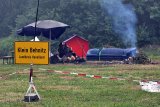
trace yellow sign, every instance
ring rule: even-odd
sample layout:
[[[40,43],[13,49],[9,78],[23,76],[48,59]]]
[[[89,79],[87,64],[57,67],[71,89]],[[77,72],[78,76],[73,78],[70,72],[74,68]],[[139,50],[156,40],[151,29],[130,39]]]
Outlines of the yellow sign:
[[[15,50],[14,48],[15,54],[15,63],[18,64],[48,64],[49,62],[49,43],[47,42],[23,42],[17,41],[19,42],[15,42]]]

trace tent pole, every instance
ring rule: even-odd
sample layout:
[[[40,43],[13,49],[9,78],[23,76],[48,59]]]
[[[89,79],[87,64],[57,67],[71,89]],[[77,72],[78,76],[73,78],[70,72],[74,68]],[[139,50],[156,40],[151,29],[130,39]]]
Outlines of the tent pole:
[[[35,27],[35,31],[34,40],[35,42],[35,36],[37,36],[37,27],[36,29],[37,25],[38,16],[39,4],[39,0],[38,0],[37,7],[36,16]]]
[[[49,46],[49,51],[50,49],[49,54],[49,63],[50,65],[51,53],[51,31],[50,29],[50,33],[49,36],[50,34]]]

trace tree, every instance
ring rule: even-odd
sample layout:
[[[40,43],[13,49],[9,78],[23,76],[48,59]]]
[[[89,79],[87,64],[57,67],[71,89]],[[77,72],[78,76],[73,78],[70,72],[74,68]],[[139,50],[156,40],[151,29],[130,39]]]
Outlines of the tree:
[[[113,30],[113,25],[111,21],[111,17],[106,13],[104,12],[99,3],[99,0],[40,0],[38,19],[41,20],[50,19],[60,21],[65,23],[71,26],[71,28],[66,30],[66,32],[57,40],[53,42],[55,46],[64,40],[67,39],[74,34],[77,34],[89,40],[91,49],[93,47],[106,47],[110,46],[121,47],[125,47],[122,41],[119,37]],[[135,10],[137,16],[138,22],[136,27],[137,31],[137,42],[138,46],[142,47],[149,44],[160,44],[159,39],[160,41],[160,9],[159,4],[160,6],[160,1],[158,0],[122,0],[125,5],[132,4]],[[37,0],[1,0],[0,9],[0,16],[1,20],[0,25],[0,33],[1,31],[0,38],[7,37],[14,34],[16,30],[30,23],[35,21],[36,16],[36,12]]]

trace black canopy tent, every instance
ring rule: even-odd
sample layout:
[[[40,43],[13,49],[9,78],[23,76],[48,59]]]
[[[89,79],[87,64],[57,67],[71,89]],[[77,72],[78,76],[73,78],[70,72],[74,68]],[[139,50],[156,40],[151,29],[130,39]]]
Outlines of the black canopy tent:
[[[41,21],[34,22],[25,26],[18,30],[17,29],[17,34],[23,36],[39,36],[41,35],[47,38],[52,40],[56,39],[61,36],[61,33],[62,35],[65,31],[67,27],[68,29],[69,25],[65,24],[64,23],[53,20],[39,20]],[[36,28],[36,32],[35,30]]]

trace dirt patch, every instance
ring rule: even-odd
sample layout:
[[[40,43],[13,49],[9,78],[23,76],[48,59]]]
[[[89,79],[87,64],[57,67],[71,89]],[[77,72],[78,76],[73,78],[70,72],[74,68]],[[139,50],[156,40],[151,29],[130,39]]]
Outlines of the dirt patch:
[[[49,79],[49,76],[43,75],[35,75],[34,77],[41,79]]]
[[[1,95],[0,102],[16,102],[22,100],[23,96],[23,93],[7,92],[9,93],[5,93]]]
[[[59,78],[67,80],[72,80],[76,78],[83,79],[84,80],[88,80],[90,78],[86,78],[84,75],[84,77],[78,76],[73,77],[69,76],[62,76]]]
[[[10,73],[4,74],[0,76],[0,80],[6,80],[7,79],[11,76],[17,73],[15,71],[14,73]]]
[[[91,78],[88,78],[84,77],[83,80],[89,80]]]
[[[60,85],[56,86],[49,86],[41,87],[45,90],[77,90],[81,88],[77,86],[69,86],[63,85]]]
[[[16,98],[12,99],[11,98],[7,99],[0,99],[0,102],[4,103],[5,102],[19,102],[23,100],[24,99],[20,99],[23,97],[19,98],[21,97],[18,98],[14,99]]]
[[[72,80],[76,77],[64,76],[60,76],[61,79],[70,80]]]
[[[17,71],[16,74],[29,74],[30,72],[30,70],[24,70],[20,71]],[[33,73],[44,73],[44,71],[34,70],[33,69]]]
[[[141,90],[141,86],[137,85],[135,86],[130,87],[131,90]]]
[[[0,76],[0,80],[4,77]]]

